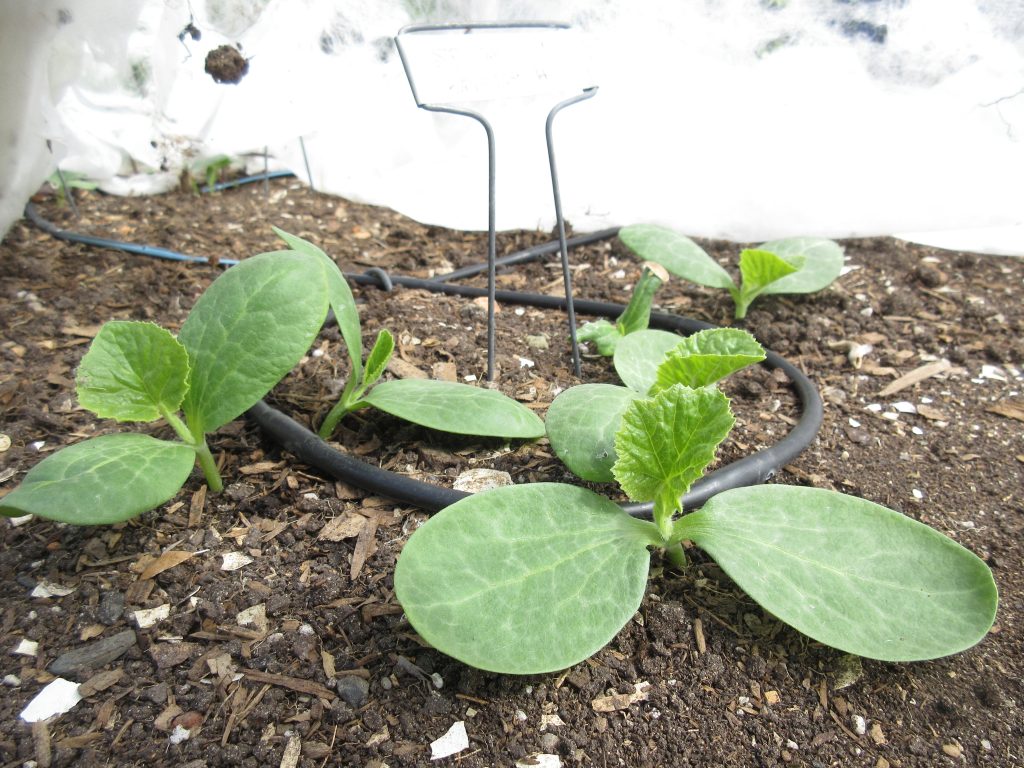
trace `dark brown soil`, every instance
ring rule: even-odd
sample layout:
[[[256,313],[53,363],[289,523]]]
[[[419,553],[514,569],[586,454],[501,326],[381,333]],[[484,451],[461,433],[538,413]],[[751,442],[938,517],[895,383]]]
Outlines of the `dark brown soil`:
[[[441,763],[477,766],[528,764],[531,754],[557,755],[565,766],[1022,766],[1022,546],[1024,264],[1017,260],[941,251],[884,238],[844,242],[851,270],[818,296],[762,298],[751,309],[746,327],[814,378],[827,404],[819,438],[775,480],[836,489],[891,506],[957,539],[990,563],[1002,594],[997,624],[980,645],[955,657],[915,665],[861,661],[814,643],[766,615],[700,554],[684,576],[654,570],[642,609],[606,649],[562,674],[521,678],[480,673],[421,645],[394,599],[391,576],[404,540],[425,514],[316,474],[240,420],[212,436],[228,489],[206,496],[198,472],[172,502],[123,526],[79,529],[42,520],[0,526],[0,671],[7,693],[0,705],[0,764],[236,766],[429,765],[431,742],[463,720],[471,747]],[[0,245],[3,322],[0,346],[0,493],[8,492],[39,459],[66,444],[122,426],[96,420],[76,406],[73,370],[99,325],[112,318],[150,319],[175,330],[221,267],[170,262],[60,242],[22,221]],[[223,260],[278,249],[270,225],[310,238],[352,273],[372,267],[424,277],[483,259],[486,236],[424,226],[389,211],[311,193],[293,181],[278,180],[265,198],[261,185],[200,197],[182,193],[133,200],[80,193],[80,220],[47,199],[38,203],[45,217],[85,232]],[[470,300],[404,289],[357,288],[366,339],[387,326],[399,340],[395,375],[484,376],[484,308]],[[569,479],[544,442],[526,445],[444,438],[365,411],[347,419],[335,437],[341,447],[385,468],[442,484],[478,465],[508,470],[517,482]],[[542,413],[558,388],[574,384],[561,314],[504,304],[499,315],[499,386]],[[758,367],[728,384],[740,422],[721,454],[724,462],[779,439],[799,413],[786,378]],[[270,398],[276,406],[308,424],[318,423],[346,374],[335,328]],[[60,673],[83,686],[84,699],[66,714],[32,728],[18,717],[23,707],[55,676],[48,668],[67,650],[88,651],[130,629],[119,656]],[[572,252],[577,296],[625,301],[639,267],[616,241],[604,241]],[[657,295],[662,309],[723,324],[730,309],[710,290],[673,281]],[[501,288],[553,293],[560,289],[560,271],[552,257],[502,273]],[[879,393],[903,374],[945,359],[940,371],[889,396]],[[500,234],[500,253],[550,240],[545,232]],[[647,697],[612,712],[595,711],[595,699],[639,690]],[[135,611],[169,605],[169,618],[140,629]],[[155,575],[144,573],[147,565],[168,550],[185,559]],[[609,378],[607,360],[587,357],[584,378]],[[739,249],[734,244],[705,244],[730,267]],[[74,589],[64,596],[32,597],[40,583]],[[238,570],[222,569],[229,552],[252,558]],[[38,642],[36,656],[13,653],[23,639]],[[238,616],[257,605],[255,621]]]

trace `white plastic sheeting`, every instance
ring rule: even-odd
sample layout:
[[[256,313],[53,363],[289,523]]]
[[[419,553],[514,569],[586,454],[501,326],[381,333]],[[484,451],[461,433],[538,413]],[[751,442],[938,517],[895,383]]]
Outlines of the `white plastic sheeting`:
[[[3,62],[0,161],[5,179],[0,204],[0,230],[4,231],[57,161],[121,191],[154,191],[175,183],[178,170],[201,156],[270,152],[276,162],[307,178],[298,137],[303,137],[315,187],[348,198],[392,207],[419,220],[456,228],[487,227],[486,147],[482,128],[470,119],[417,109],[391,38],[408,23],[544,18],[571,22],[582,38],[580,57],[597,97],[564,110],[554,124],[565,216],[578,231],[641,221],[664,223],[688,234],[751,241],[798,234],[833,236],[906,233],[941,244],[946,230],[955,246],[1024,254],[1024,5],[1014,0],[781,0],[484,2],[368,0],[105,0],[0,0],[0,58]],[[471,104],[493,121],[497,143],[498,227],[549,228],[554,220],[543,131],[545,112],[561,95],[531,99],[509,94],[507,71],[533,71],[512,57],[495,50],[493,74],[472,58],[466,74],[496,84],[495,100]],[[250,70],[238,85],[216,83],[202,69],[207,52],[223,44],[239,44]],[[190,21],[203,36],[181,35]]]

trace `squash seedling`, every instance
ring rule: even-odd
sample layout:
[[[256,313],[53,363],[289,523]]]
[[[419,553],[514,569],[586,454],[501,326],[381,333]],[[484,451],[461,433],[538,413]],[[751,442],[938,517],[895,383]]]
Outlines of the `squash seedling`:
[[[619,232],[619,239],[640,258],[660,264],[672,274],[705,286],[727,290],[734,301],[736,319],[744,319],[751,303],[759,296],[767,294],[812,293],[824,289],[840,276],[843,265],[843,251],[835,241],[818,238],[790,238],[767,242],[757,248],[741,250],[739,262],[740,284],[736,285],[731,276],[690,238],[662,226],[641,224],[624,227]]]
[[[739,329],[708,329],[684,338],[666,331],[646,329],[622,337],[617,343],[613,358],[614,368],[626,386],[601,383],[589,383],[569,388],[558,395],[549,407],[546,419],[547,434],[555,454],[577,476],[593,482],[614,482],[613,470],[616,459],[615,440],[624,412],[632,403],[679,383],[695,388],[712,386],[727,375],[764,359],[765,353],[760,344],[747,332]]]
[[[328,439],[346,414],[370,406],[420,426],[456,434],[509,438],[532,439],[544,436],[544,425],[541,419],[525,406],[497,391],[454,382],[420,379],[399,379],[380,381],[394,350],[394,336],[385,328],[379,332],[364,365],[362,359],[362,333],[356,305],[350,290],[344,285],[344,295],[335,310],[350,365],[349,377],[337,403],[329,411],[317,432],[322,439]],[[279,233],[294,249],[326,257],[319,248],[296,237]]]
[[[654,262],[645,262],[640,276],[626,307],[614,323],[604,319],[586,323],[577,330],[577,339],[582,342],[593,342],[599,354],[603,356],[613,355],[618,342],[624,336],[647,328],[649,324],[654,294],[669,278],[668,272],[661,265]]]
[[[428,644],[466,664],[499,673],[530,674],[562,670],[597,652],[616,635],[641,605],[653,549],[662,551],[677,568],[687,567],[681,543],[687,540],[705,551],[748,595],[776,617],[819,642],[853,654],[889,661],[925,660],[959,652],[980,641],[994,622],[998,594],[989,568],[978,557],[940,533],[897,512],[860,498],[814,488],[767,485],[733,489],[716,495],[697,512],[683,513],[679,500],[709,464],[734,423],[727,397],[714,387],[669,383],[681,366],[694,383],[708,380],[700,355],[682,355],[657,367],[654,396],[635,395],[626,406],[615,434],[613,475],[630,500],[653,501],[653,521],[637,520],[609,500],[585,488],[555,483],[519,485],[481,492],[445,508],[413,533],[400,555],[395,572],[395,592],[412,626]],[[594,398],[592,420],[601,421],[603,402]]]
[[[19,487],[0,500],[0,514],[16,516],[30,513],[63,522],[84,525],[116,523],[147,511],[174,497],[198,462],[212,491],[222,490],[222,482],[205,436],[238,417],[261,398],[296,365],[309,348],[325,320],[329,304],[339,306],[338,289],[345,282],[334,263],[304,251],[288,250],[261,254],[242,261],[219,276],[197,300],[176,337],[169,331],[149,322],[112,321],[103,325],[83,358],[76,375],[76,391],[82,406],[100,417],[125,422],[153,422],[163,418],[173,429],[178,440],[165,440],[138,433],[111,434],[81,441],[54,453],[29,470]]]

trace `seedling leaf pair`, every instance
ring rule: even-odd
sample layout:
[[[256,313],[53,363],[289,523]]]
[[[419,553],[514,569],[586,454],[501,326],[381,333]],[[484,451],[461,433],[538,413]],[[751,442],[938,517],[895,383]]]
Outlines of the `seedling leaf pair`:
[[[531,674],[565,669],[595,653],[633,616],[640,603],[649,565],[648,546],[665,546],[654,523],[635,520],[600,495],[572,486],[533,484],[482,492],[444,509],[413,534],[401,554],[395,572],[395,591],[412,625],[428,643],[465,663],[494,672]],[[675,523],[672,539],[690,539],[715,559],[740,587],[767,611],[813,639],[846,652],[887,661],[924,660],[957,653],[981,641],[994,621],[998,595],[989,568],[975,555],[933,529],[871,502],[825,490],[780,486],[757,486],[718,493],[701,511],[680,517]]]
[[[350,291],[344,296],[338,292],[337,297],[340,306],[332,305],[336,316],[345,318],[347,331],[343,330],[343,337],[352,369],[341,396],[321,423],[319,434],[322,439],[328,439],[342,418],[348,413],[369,405],[407,421],[429,428],[457,434],[532,439],[544,435],[544,423],[528,408],[499,392],[459,383],[420,379],[397,379],[378,383],[394,351],[394,338],[386,328],[380,331],[363,367],[361,363],[361,330],[356,307]]]
[[[690,238],[661,226],[641,224],[624,227],[619,232],[620,239],[641,258],[663,265],[670,273],[705,286],[727,290],[733,299],[736,319],[744,318],[751,303],[760,295],[783,293],[811,293],[824,289],[840,275],[843,264],[843,251],[834,241],[818,238],[792,238],[768,242],[755,249],[741,251],[739,266],[741,280],[738,286],[729,274]]]
[[[215,280],[194,305],[178,336],[147,322],[113,321],[103,326],[81,362],[76,381],[80,404],[100,416],[123,421],[151,422],[163,417],[174,430],[180,442],[161,440],[140,434],[109,435],[80,442],[47,457],[28,472],[22,484],[0,501],[0,513],[8,515],[32,514],[75,524],[106,524],[131,518],[172,498],[187,479],[194,463],[199,462],[213,491],[221,490],[221,481],[204,436],[241,415],[288,373],[308,350],[327,314],[330,268],[316,255],[292,250],[262,254],[242,261]]]
[[[604,384],[587,384],[570,388],[559,394],[549,408],[546,421],[548,437],[557,456],[579,477],[595,482],[611,482],[616,479],[611,471],[616,459],[615,436],[621,426],[623,413],[637,400],[679,384],[695,389],[710,386],[725,376],[764,358],[764,350],[749,333],[736,329],[709,329],[685,338],[660,330],[642,330],[622,337],[616,346],[613,359],[616,370],[626,387]]]
[[[998,597],[990,569],[972,553],[931,528],[871,502],[825,490],[779,486],[740,488],[719,493],[698,512],[683,515],[680,497],[704,471],[734,423],[726,397],[712,386],[717,376],[758,358],[760,349],[743,337],[708,333],[671,349],[676,358],[655,368],[653,395],[598,383],[568,389],[550,407],[547,426],[554,447],[570,467],[604,479],[610,441],[617,454],[610,472],[633,501],[654,501],[654,522],[638,521],[600,495],[578,487],[555,484],[520,485],[479,493],[442,510],[414,533],[399,558],[395,574],[396,595],[417,633],[438,649],[470,665],[495,672],[533,674],[564,669],[592,655],[624,626],[640,605],[649,565],[648,547],[662,548],[674,565],[686,565],[680,543],[687,539],[706,551],[764,609],[815,640],[847,652],[889,661],[923,660],[959,652],[982,640],[994,621]],[[632,334],[619,340],[615,355],[622,353]],[[671,380],[673,374],[699,386]]]

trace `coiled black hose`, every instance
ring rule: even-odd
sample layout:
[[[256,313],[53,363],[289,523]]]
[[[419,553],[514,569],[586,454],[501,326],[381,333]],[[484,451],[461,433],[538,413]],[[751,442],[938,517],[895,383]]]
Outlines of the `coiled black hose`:
[[[303,462],[333,477],[375,494],[435,512],[470,494],[417,480],[379,468],[337,450],[290,417],[260,401],[245,414],[270,437]],[[717,493],[732,488],[757,484],[769,479],[778,469],[798,456],[815,438],[823,417],[822,401],[815,386],[799,369],[775,353],[768,350],[763,365],[782,370],[793,384],[802,408],[798,423],[777,443],[713,471],[696,482],[682,500],[684,509],[697,509]],[[376,267],[362,274],[345,273],[345,277],[358,285],[373,285],[388,291],[394,285],[465,297],[487,296],[486,289],[455,284],[446,281],[484,271],[487,267],[470,267],[431,280],[390,274]],[[208,263],[209,259],[177,253],[169,250],[65,231],[41,217],[30,202],[24,214],[34,225],[58,239],[147,256],[178,261]],[[566,309],[565,297],[508,291],[496,291],[497,301],[546,309]],[[687,334],[715,327],[709,323],[668,314],[652,313],[650,327]],[[577,313],[615,319],[625,308],[623,304],[578,300],[574,301]],[[502,264],[520,263],[557,250],[558,242],[535,247],[503,258]],[[627,503],[620,506],[631,515],[649,518],[652,514],[652,503]],[[574,245],[614,236],[614,229],[569,240]],[[231,186],[265,179],[261,175],[227,183]],[[218,263],[229,267],[238,260],[221,259]]]

